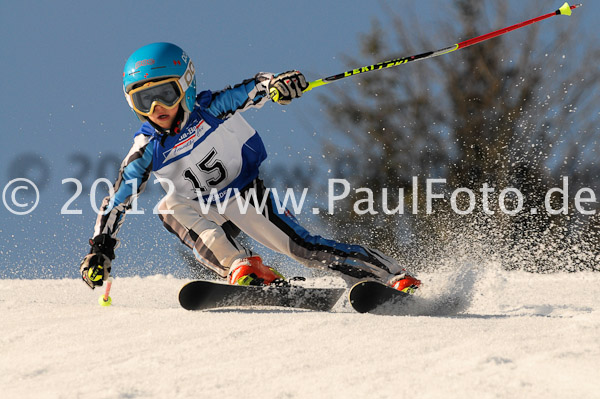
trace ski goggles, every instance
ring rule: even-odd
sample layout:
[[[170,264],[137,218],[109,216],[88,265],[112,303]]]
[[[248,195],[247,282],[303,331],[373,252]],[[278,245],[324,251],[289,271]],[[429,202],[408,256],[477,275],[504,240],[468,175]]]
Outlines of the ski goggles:
[[[175,107],[180,103],[184,96],[184,91],[177,77],[171,78],[154,82],[148,82],[137,88],[132,90],[128,93],[130,104],[134,111],[144,116],[148,116],[153,113],[156,105],[159,104],[167,109],[171,109]]]

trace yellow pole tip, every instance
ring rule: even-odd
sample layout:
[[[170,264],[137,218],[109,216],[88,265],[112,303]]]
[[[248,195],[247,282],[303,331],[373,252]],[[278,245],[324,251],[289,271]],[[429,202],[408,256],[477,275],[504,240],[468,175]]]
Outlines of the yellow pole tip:
[[[98,300],[99,305],[105,307],[111,306],[112,302],[112,300],[110,296],[108,298],[105,302],[104,297],[105,296],[100,296]]]
[[[571,14],[571,9],[569,4],[567,3],[569,2],[565,2],[559,9],[560,14],[563,15],[570,16]]]

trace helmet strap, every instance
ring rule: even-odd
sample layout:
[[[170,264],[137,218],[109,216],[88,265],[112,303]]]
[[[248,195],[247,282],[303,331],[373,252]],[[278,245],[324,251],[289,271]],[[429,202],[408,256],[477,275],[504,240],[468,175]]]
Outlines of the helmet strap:
[[[148,119],[148,122],[160,133],[161,137],[161,145],[164,145],[165,140],[169,136],[173,136],[180,133],[183,123],[186,118],[186,112],[181,104],[178,109],[177,113],[170,128],[171,129],[165,129]]]
[[[173,121],[169,134],[173,135],[178,134],[180,133],[185,114],[184,108],[182,104],[180,103],[177,113]]]

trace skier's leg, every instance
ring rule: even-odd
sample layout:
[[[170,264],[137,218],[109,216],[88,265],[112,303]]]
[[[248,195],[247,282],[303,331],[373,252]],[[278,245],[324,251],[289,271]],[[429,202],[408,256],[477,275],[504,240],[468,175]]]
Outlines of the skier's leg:
[[[219,215],[217,209],[212,207],[208,214],[201,216],[196,202],[191,202],[173,197],[167,197],[159,203],[159,215],[165,227],[171,232],[178,236],[182,242],[192,249],[195,256],[201,264],[216,272],[222,277],[228,277],[228,283],[242,285],[260,285],[269,284],[284,277],[273,268],[263,265],[261,258],[247,249],[234,238],[241,232],[232,222]]]
[[[346,244],[311,234],[297,222],[296,218],[287,210],[280,212],[272,194],[266,190],[261,180],[256,179],[252,187],[248,188],[241,194],[244,200],[251,198],[253,189],[256,194],[257,206],[249,206],[247,212],[243,213],[234,198],[228,205],[226,212],[226,216],[248,235],[262,244],[276,251],[287,255],[309,266],[328,267],[354,279],[373,278],[387,283],[392,279],[404,273],[402,267],[393,259],[375,250],[359,245]],[[266,208],[257,213],[257,208],[264,202]],[[254,200],[250,200],[250,204],[254,204]]]
[[[231,265],[238,259],[244,258],[252,255],[251,251],[243,247],[235,238],[239,230],[233,223],[224,220],[219,224],[200,215],[194,204],[171,195],[162,199],[158,206],[159,216],[167,230],[176,235],[184,244],[192,249],[195,256],[202,265],[214,271],[222,277],[227,277]]]

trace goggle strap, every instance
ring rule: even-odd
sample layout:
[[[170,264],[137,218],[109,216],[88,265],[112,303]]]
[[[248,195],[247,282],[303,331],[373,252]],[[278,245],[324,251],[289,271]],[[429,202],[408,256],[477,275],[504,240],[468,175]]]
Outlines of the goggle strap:
[[[128,104],[133,110],[134,106],[131,96],[130,95],[130,94],[125,91],[125,87],[123,90]]]
[[[195,68],[191,60],[188,63],[185,73],[178,80],[184,95],[185,97],[185,93],[192,83],[195,77]]]

